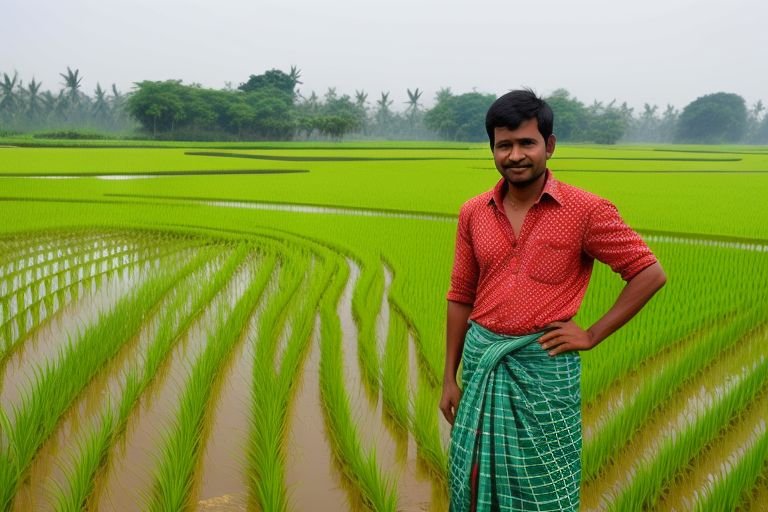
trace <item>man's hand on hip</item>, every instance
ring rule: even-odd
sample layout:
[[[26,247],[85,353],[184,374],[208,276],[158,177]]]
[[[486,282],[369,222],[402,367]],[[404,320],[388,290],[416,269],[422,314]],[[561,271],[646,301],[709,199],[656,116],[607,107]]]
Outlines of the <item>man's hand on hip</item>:
[[[550,330],[540,337],[538,341],[542,348],[548,351],[550,356],[554,356],[563,352],[588,350],[594,347],[595,341],[590,332],[581,328],[572,320],[565,322],[553,322],[545,327]]]

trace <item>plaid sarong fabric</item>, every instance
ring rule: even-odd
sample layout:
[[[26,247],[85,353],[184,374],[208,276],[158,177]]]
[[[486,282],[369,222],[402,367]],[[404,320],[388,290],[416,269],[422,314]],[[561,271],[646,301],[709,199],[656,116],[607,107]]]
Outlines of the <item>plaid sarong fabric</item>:
[[[462,380],[464,388],[451,435],[449,478],[452,512],[525,511],[578,511],[581,469],[580,359],[577,353],[567,353],[552,357],[536,343],[542,332],[516,337],[500,336],[472,322],[464,344]]]

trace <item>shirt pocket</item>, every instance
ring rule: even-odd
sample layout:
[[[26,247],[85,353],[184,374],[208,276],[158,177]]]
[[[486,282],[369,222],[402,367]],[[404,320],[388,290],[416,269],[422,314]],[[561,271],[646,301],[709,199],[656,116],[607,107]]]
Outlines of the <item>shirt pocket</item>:
[[[575,256],[575,251],[573,247],[561,241],[549,240],[539,240],[536,245],[532,254],[532,258],[529,263],[528,268],[528,275],[533,280],[544,284],[555,285],[562,283],[571,274],[578,272],[578,266],[579,262]]]

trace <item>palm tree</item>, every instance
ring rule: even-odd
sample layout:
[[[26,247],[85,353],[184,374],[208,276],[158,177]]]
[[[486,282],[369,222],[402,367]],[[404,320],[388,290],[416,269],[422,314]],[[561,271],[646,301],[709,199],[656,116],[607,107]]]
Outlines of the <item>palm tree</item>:
[[[444,87],[440,89],[439,89],[436,94],[436,102],[439,103],[446,100],[452,96],[454,96],[450,87]]]
[[[57,109],[57,97],[53,95],[50,91],[45,91],[40,96],[42,107],[43,113],[45,118],[50,118],[54,113]]]
[[[110,110],[106,95],[106,91],[102,89],[98,81],[94,93],[95,95],[91,111],[96,121],[103,125],[107,120],[109,116],[109,110]]]
[[[406,102],[408,105],[407,109],[410,115],[412,116],[418,111],[420,106],[419,101],[420,97],[423,95],[423,91],[421,91],[417,88],[413,91],[407,88],[407,93],[409,100]]]
[[[364,90],[356,90],[355,93],[355,97],[356,105],[361,108],[365,108],[365,104],[367,100],[368,96],[368,92],[367,94]]]
[[[79,104],[81,96],[80,88],[81,86],[82,78],[79,74],[79,69],[77,69],[73,72],[68,66],[66,74],[60,73],[60,75],[64,80],[63,84],[67,90],[66,95],[67,100],[70,106],[74,106]]]
[[[12,78],[7,73],[3,73],[3,79],[0,83],[0,118],[10,121],[16,114],[18,110],[18,97],[15,90],[18,82],[18,75],[15,71]]]
[[[297,66],[293,65],[292,65],[289,72],[289,78],[293,81],[295,85],[301,84],[304,83],[299,80],[301,76],[301,70],[299,70]]]
[[[407,88],[408,101],[406,102],[408,106],[406,110],[407,114],[408,122],[412,131],[411,136],[415,132],[420,118],[420,105],[419,100],[423,93],[418,87],[413,91]]]
[[[389,99],[389,92],[382,92],[379,100],[377,100],[378,112],[389,112],[389,108],[394,101]]]
[[[39,118],[43,108],[39,91],[42,83],[37,81],[33,78],[24,91],[26,98],[26,113],[28,118],[31,123],[35,124]]]
[[[378,129],[385,132],[391,123],[392,115],[390,108],[393,102],[394,101],[389,99],[389,92],[382,92],[380,97],[376,102],[377,108],[375,116],[376,122]]]

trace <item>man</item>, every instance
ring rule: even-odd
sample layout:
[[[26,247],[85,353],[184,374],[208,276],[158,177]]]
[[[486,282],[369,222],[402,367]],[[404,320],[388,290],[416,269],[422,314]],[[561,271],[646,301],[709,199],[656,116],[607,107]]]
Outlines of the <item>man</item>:
[[[591,349],[631,319],[667,280],[657,260],[639,236],[623,222],[615,207],[608,201],[557,180],[546,166],[555,149],[552,109],[530,90],[517,90],[498,98],[487,112],[486,126],[495,163],[501,177],[495,188],[464,203],[459,216],[454,266],[448,295],[447,346],[443,390],[440,407],[451,428],[450,471],[451,511],[578,511],[581,462],[580,362],[577,351]],[[607,264],[627,282],[611,308],[586,330],[573,321],[586,291],[594,259]],[[463,393],[455,377],[461,359]]]

